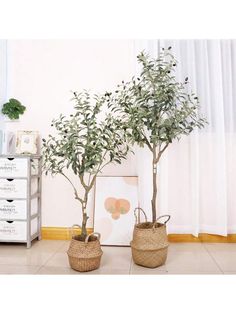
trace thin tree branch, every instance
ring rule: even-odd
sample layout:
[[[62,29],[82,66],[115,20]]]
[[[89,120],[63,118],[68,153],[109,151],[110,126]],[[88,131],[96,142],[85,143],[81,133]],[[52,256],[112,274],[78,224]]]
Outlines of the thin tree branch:
[[[167,143],[162,150],[160,150],[158,154],[156,160],[155,158],[155,163],[158,163],[161,157],[161,156],[165,150],[166,150],[169,144],[170,143]]]
[[[64,173],[60,172],[60,174],[64,176],[72,186],[74,190],[75,196],[75,198],[81,202],[81,204],[83,204],[83,200],[79,197],[76,189],[73,183],[72,182]]]
[[[100,171],[108,164],[111,162],[109,161],[103,165],[102,165],[102,161],[101,163],[98,168],[94,175],[90,184],[89,187],[88,191],[90,191],[94,184],[97,176]],[[102,159],[102,160],[103,161],[107,153],[107,151],[106,151],[103,156]]]
[[[83,175],[79,175],[79,178],[81,183],[85,190],[89,187],[85,184],[84,180],[84,176]]]
[[[144,139],[146,144],[151,151],[153,151],[153,149],[145,134],[143,134]]]

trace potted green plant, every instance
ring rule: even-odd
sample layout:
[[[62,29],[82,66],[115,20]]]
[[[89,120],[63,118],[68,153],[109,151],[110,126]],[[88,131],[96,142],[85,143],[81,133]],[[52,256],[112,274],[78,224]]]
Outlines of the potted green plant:
[[[73,189],[75,199],[79,202],[82,212],[82,219],[81,234],[72,238],[68,252],[69,261],[72,268],[79,271],[87,271],[95,269],[99,267],[102,251],[100,245],[98,234],[88,235],[86,227],[88,219],[88,212],[87,207],[89,194],[94,186],[97,176],[107,164],[112,162],[120,164],[124,158],[125,160],[129,150],[129,147],[126,142],[126,135],[119,122],[109,113],[103,114],[107,110],[106,105],[107,94],[99,96],[90,94],[86,91],[81,93],[74,93],[73,101],[75,102],[74,113],[67,117],[60,115],[60,117],[52,122],[52,126],[56,129],[55,135],[49,135],[48,139],[43,139],[43,167],[46,174],[61,175],[70,183]],[[75,185],[73,180],[69,175],[68,170],[72,170],[72,174],[79,179],[80,186]],[[79,187],[83,192],[79,193]]]
[[[19,119],[20,115],[21,115],[25,112],[26,108],[26,107],[21,104],[21,102],[16,99],[12,98],[7,102],[8,103],[3,104],[2,109],[2,114],[3,114],[7,117],[8,117],[10,121],[14,121]]]
[[[137,56],[138,61],[141,65],[141,71],[139,77],[133,77],[130,82],[123,82],[118,87],[114,95],[110,97],[109,102],[112,110],[120,113],[123,126],[128,132],[129,139],[133,144],[136,143],[142,148],[145,144],[152,155],[152,177],[153,187],[151,204],[152,212],[152,221],[143,223],[137,222],[134,229],[133,240],[131,243],[133,259],[136,264],[148,267],[156,267],[162,265],[166,261],[168,244],[165,224],[169,219],[164,223],[158,222],[157,213],[157,166],[163,154],[171,143],[176,139],[180,139],[182,135],[189,135],[196,128],[203,128],[207,120],[199,116],[198,109],[199,109],[198,98],[194,93],[188,93],[185,86],[188,82],[188,77],[185,78],[184,82],[178,82],[174,73],[177,63],[174,57],[170,51],[171,47],[167,49],[163,49],[157,58],[151,58],[144,51]]]

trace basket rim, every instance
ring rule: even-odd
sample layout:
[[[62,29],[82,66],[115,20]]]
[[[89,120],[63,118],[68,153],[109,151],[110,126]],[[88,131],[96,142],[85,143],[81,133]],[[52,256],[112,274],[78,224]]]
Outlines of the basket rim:
[[[85,241],[81,241],[77,239],[75,239],[76,235],[75,236],[71,236],[73,237],[69,240],[71,241],[75,241],[78,242],[82,244],[86,244],[87,245],[93,243],[93,244],[99,242],[100,244],[100,241],[97,237],[96,240],[90,241],[86,243]]]
[[[165,249],[168,249],[169,245],[169,244],[163,247],[155,249],[141,249],[136,247],[132,245],[132,241],[130,244],[131,244],[131,249],[136,249],[134,250],[145,252],[145,251],[149,252],[153,251],[151,252],[156,251],[157,251]]]
[[[152,224],[154,223],[148,222],[144,222],[142,223],[136,224],[135,223],[134,228],[139,230],[139,231],[141,230],[148,231],[152,230],[151,231],[160,229],[161,228],[165,228],[166,230],[166,225],[161,223],[158,223],[159,226],[158,226],[154,228],[152,227],[154,226],[148,227],[150,228],[144,227],[143,226],[148,224],[146,223]]]
[[[78,260],[87,260],[99,258],[103,255],[103,253],[102,251],[99,255],[92,257],[80,257],[69,255],[68,251],[67,254],[70,259],[71,258],[76,258]]]

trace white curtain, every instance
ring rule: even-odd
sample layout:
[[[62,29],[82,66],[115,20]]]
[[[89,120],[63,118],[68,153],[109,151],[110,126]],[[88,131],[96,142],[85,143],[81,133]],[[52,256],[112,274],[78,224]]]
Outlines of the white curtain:
[[[183,136],[181,140],[170,145],[164,154],[158,168],[159,177],[158,182],[159,189],[158,200],[158,214],[170,214],[172,218],[168,227],[168,233],[190,233],[196,235],[201,232],[213,234],[225,235],[236,232],[236,40],[146,40],[140,41],[136,40],[135,45],[135,51],[137,55],[143,49],[152,56],[156,56],[162,47],[172,47],[172,51],[178,61],[176,72],[178,80],[183,80],[188,77],[190,83],[187,88],[196,92],[199,97],[201,108],[201,112],[207,119],[209,123],[203,130],[195,130],[190,136]],[[138,149],[138,167],[137,171],[140,178],[140,205],[146,209],[151,215],[151,206],[150,202],[152,189],[151,168],[147,162],[151,157],[148,151]],[[137,66],[137,75],[139,70]]]

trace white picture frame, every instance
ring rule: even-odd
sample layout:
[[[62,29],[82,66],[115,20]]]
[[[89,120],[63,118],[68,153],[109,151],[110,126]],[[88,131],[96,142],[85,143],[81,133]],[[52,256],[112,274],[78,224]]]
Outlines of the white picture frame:
[[[129,246],[132,239],[132,235],[135,222],[134,215],[134,209],[139,206],[138,193],[138,176],[98,176],[96,180],[95,193],[94,227],[95,232],[101,233],[101,244],[104,245],[125,246]]]
[[[17,131],[16,148],[16,154],[23,154],[36,155],[38,152],[38,139],[39,133],[36,131]]]

